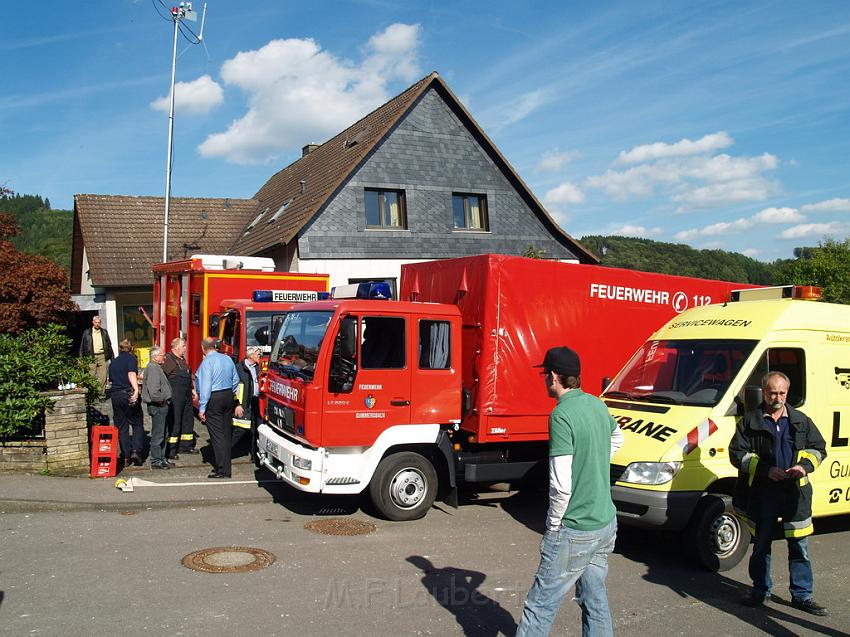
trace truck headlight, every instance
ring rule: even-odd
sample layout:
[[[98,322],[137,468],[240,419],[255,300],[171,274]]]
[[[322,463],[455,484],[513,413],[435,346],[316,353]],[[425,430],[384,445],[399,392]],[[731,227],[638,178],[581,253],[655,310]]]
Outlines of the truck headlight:
[[[625,471],[619,479],[619,481],[637,484],[656,485],[663,484],[671,481],[681,468],[682,462],[678,461],[671,461],[669,462],[639,462],[629,464]]]
[[[302,458],[297,456],[293,456],[292,461],[292,465],[297,468],[304,470],[312,470],[312,462],[310,459]]]

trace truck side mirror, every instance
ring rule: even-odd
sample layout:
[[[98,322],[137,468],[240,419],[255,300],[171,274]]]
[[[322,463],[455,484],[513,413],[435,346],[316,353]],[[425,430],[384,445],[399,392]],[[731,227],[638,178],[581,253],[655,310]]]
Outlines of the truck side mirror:
[[[761,387],[748,385],[744,387],[743,404],[745,412],[755,409],[763,403],[763,393]]]
[[[209,324],[208,324],[210,336],[218,337],[219,333],[220,321],[220,315],[214,314],[209,317]]]
[[[269,344],[270,330],[266,324],[254,332],[254,337],[257,343],[262,346],[265,346]]]
[[[341,321],[339,332],[336,336],[330,370],[330,390],[339,393],[347,393],[352,392],[357,369],[356,360],[357,326],[357,318],[352,316],[344,316]]]
[[[607,389],[611,382],[611,378],[607,376],[606,376],[602,378],[600,394],[604,393],[606,389]]]

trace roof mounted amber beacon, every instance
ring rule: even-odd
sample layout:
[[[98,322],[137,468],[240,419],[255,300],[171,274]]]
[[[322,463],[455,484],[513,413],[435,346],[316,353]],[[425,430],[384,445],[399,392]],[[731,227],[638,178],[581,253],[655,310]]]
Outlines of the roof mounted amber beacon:
[[[731,293],[731,302],[745,301],[766,300],[794,299],[799,300],[821,300],[822,296],[822,291],[820,287],[812,286],[802,286],[789,285],[785,286],[781,286],[734,290]]]

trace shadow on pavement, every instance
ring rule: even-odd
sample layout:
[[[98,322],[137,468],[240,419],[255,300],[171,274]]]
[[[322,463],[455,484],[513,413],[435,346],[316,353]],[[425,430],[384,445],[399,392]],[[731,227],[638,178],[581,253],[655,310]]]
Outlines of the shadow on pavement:
[[[668,588],[682,598],[691,598],[717,610],[732,616],[760,631],[780,637],[793,637],[800,633],[783,626],[779,621],[794,625],[800,629],[838,637],[846,634],[818,623],[818,619],[786,613],[781,607],[790,607],[790,602],[774,596],[772,601],[759,608],[750,608],[742,605],[741,601],[749,591],[749,587],[718,572],[709,572],[701,569],[690,560],[683,560],[680,551],[670,551],[670,543],[663,535],[656,532],[626,527],[621,527],[618,532],[616,552],[633,561],[645,564],[647,568],[644,578],[647,582]],[[783,568],[783,564],[775,563],[773,568]]]
[[[488,637],[500,635],[514,636],[517,627],[512,615],[497,602],[480,592],[478,588],[487,578],[482,572],[452,567],[437,568],[424,556],[414,555],[405,559],[423,572],[421,583],[438,604],[453,614],[456,621],[467,637]]]

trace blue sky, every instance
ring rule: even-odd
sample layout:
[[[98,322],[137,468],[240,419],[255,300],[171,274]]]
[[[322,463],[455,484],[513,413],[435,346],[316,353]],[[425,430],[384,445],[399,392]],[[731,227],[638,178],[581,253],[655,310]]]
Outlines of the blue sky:
[[[250,197],[274,173],[299,157],[304,143],[324,141],[428,73],[437,70],[548,209],[570,235],[623,234],[742,252],[763,260],[790,257],[795,246],[814,245],[826,235],[842,239],[850,233],[850,5],[844,0],[813,3],[779,2],[422,2],[379,0],[314,2],[209,0],[204,48],[179,39],[173,196]],[[19,6],[0,23],[0,144],[0,183],[18,192],[48,196],[54,208],[72,208],[74,193],[162,195],[164,191],[172,27],[149,0],[48,1]]]

